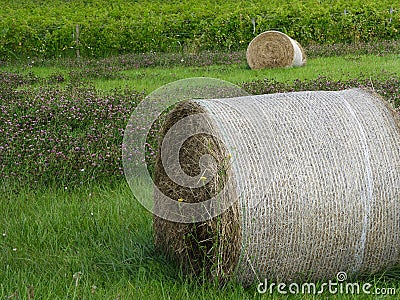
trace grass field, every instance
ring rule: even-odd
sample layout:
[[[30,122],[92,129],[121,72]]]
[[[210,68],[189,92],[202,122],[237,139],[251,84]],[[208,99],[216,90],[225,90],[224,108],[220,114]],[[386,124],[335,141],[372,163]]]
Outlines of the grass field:
[[[292,295],[284,296],[278,293],[261,295],[257,293],[256,285],[246,288],[232,282],[223,288],[212,282],[203,282],[203,278],[189,278],[183,275],[179,268],[155,250],[153,243],[152,216],[133,197],[122,175],[111,177],[111,181],[93,181],[75,184],[66,183],[31,186],[15,177],[9,178],[0,188],[0,299],[262,299],[279,299],[286,298],[315,299],[313,295],[296,296]],[[93,84],[99,97],[117,89],[129,88],[146,94],[169,82],[184,78],[202,76],[219,78],[242,85],[253,83],[260,86],[291,84],[297,80],[304,82],[304,87],[311,80],[326,78],[321,88],[327,88],[330,81],[362,80],[386,83],[390,78],[400,76],[400,57],[398,53],[381,55],[360,55],[352,54],[335,57],[310,57],[307,67],[299,68],[254,71],[248,69],[243,61],[233,63],[208,65],[135,67],[116,64],[113,69],[107,69],[106,62],[99,66],[92,62],[78,66],[61,61],[54,64],[38,63],[2,65],[0,71],[31,75],[34,80],[30,83],[18,85],[17,89],[27,92],[26,96],[28,100],[41,93],[44,86],[54,89],[67,90],[69,97],[73,97],[68,89],[82,80]],[[400,292],[400,269],[396,268],[390,272],[359,279],[360,283],[372,283],[372,292],[377,288],[394,288]],[[0,104],[5,106],[15,93],[13,89],[7,92],[5,84],[0,94],[3,98]],[[327,298],[353,299],[354,295],[339,294],[333,295],[327,292],[322,295]],[[374,299],[379,296],[360,294],[359,299]],[[398,85],[394,83],[392,95],[399,95]],[[94,120],[93,111],[88,110],[88,119]],[[8,125],[0,124],[0,129],[9,130]],[[3,163],[14,158],[3,156]],[[89,94],[82,93],[82,97],[94,94],[91,89]],[[86,166],[81,176],[86,176]],[[61,80],[54,83],[56,76]]]
[[[240,284],[231,283],[223,288],[210,282],[203,283],[201,279],[190,279],[183,276],[180,270],[154,249],[152,241],[152,219],[150,214],[136,202],[126,184],[120,183],[112,189],[105,186],[84,187],[77,189],[50,188],[39,190],[25,190],[20,187],[16,193],[1,192],[0,206],[3,216],[0,247],[1,251],[0,299],[27,299],[29,287],[33,287],[36,299],[234,299],[260,299],[255,286],[244,289]],[[400,289],[400,271],[394,270],[388,274],[373,276],[363,279],[360,283],[368,282],[372,284],[371,292],[378,288],[391,288]],[[275,291],[272,295],[266,294],[262,296],[270,299],[282,299],[282,295]],[[339,299],[353,299],[353,295],[342,294]],[[376,295],[363,295],[359,298],[375,299]],[[313,295],[303,295],[301,299],[313,299]],[[324,297],[339,297],[325,292]],[[17,292],[19,296],[10,297]]]
[[[363,55],[351,54],[343,56],[319,57],[308,59],[307,67],[255,70],[251,70],[243,60],[233,64],[219,65],[195,66],[178,65],[170,67],[153,67],[125,68],[121,70],[109,70],[106,77],[103,73],[96,75],[89,71],[88,74],[79,73],[85,81],[85,75],[95,77],[90,79],[96,88],[106,91],[118,88],[122,89],[126,87],[147,93],[151,92],[163,85],[181,79],[195,77],[208,77],[222,79],[240,85],[245,82],[249,82],[262,79],[268,79],[280,82],[292,82],[296,80],[310,80],[323,76],[333,81],[360,78],[384,78],[393,75],[400,75],[400,54],[378,55]],[[78,67],[66,67],[61,65],[43,66],[33,64],[28,66],[0,67],[0,70],[15,71],[25,73],[30,72],[41,77],[48,77],[54,74],[61,74],[68,79],[70,71],[79,71]]]
[[[253,81],[266,78],[280,82],[292,82],[295,80],[305,80],[314,79],[321,75],[325,76],[333,80],[345,80],[358,77],[373,76],[379,72],[381,77],[387,74],[398,74],[400,67],[400,55],[395,54],[382,57],[370,56],[354,56],[322,58],[317,58],[309,60],[307,68],[288,69],[270,70],[250,70],[246,64],[221,66],[216,65],[204,67],[177,67],[165,69],[144,69],[123,71],[123,74],[127,76],[127,79],[114,81],[100,81],[96,82],[96,86],[101,89],[108,89],[116,87],[133,86],[139,90],[145,90],[150,92],[158,88],[160,83],[165,84],[180,79],[191,77],[208,77],[226,80],[239,85],[244,82]]]

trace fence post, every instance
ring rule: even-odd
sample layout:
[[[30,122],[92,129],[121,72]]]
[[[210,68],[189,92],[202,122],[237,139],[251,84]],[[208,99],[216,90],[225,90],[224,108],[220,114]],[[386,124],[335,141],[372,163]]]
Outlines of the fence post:
[[[80,49],[79,40],[79,26],[77,23],[75,30],[76,28],[75,32],[76,32],[75,36],[76,40],[75,38],[76,48],[76,55],[79,60],[80,56],[80,51],[79,47]]]

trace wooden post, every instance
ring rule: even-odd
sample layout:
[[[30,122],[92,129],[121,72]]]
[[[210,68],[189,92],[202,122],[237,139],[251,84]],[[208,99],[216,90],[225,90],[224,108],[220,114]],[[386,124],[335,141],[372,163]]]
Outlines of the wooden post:
[[[389,10],[390,16],[389,23],[393,22],[392,21],[392,15],[394,11],[392,5]]]
[[[77,23],[76,28],[75,40],[76,44],[76,55],[79,60],[80,57],[80,51],[79,47],[80,49],[79,40],[79,26]]]

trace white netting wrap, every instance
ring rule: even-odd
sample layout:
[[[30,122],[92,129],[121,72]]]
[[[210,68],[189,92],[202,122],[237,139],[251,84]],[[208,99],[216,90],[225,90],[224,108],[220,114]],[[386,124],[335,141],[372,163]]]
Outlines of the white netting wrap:
[[[340,271],[356,274],[375,272],[400,263],[400,138],[399,129],[390,110],[377,95],[360,89],[341,91],[301,92],[194,101],[210,117],[220,133],[224,144],[231,157],[231,167],[235,190],[231,195],[238,195],[239,221],[241,230],[239,258],[235,270],[235,276],[244,283],[250,283],[257,279],[266,278],[287,281],[291,280],[332,278]]]

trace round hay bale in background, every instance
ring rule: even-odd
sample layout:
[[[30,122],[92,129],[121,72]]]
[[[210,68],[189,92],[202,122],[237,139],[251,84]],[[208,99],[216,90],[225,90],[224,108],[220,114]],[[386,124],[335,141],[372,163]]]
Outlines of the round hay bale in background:
[[[216,163],[216,176],[202,187],[190,188],[180,187],[170,181],[160,159],[156,160],[155,181],[161,192],[178,201],[202,202],[217,194],[225,186],[229,192],[225,195],[236,201],[223,214],[203,222],[182,224],[154,216],[155,242],[157,247],[170,254],[180,262],[186,271],[197,274],[204,271],[210,278],[228,279],[234,277],[245,285],[265,279],[289,282],[300,280],[314,280],[334,278],[338,272],[346,272],[349,276],[377,272],[391,267],[400,262],[400,130],[390,110],[376,94],[358,89],[340,91],[300,92],[207,100],[192,100],[181,104],[168,114],[164,135],[174,123],[187,116],[200,113],[207,115],[204,126],[211,126],[219,135],[218,139],[209,135],[200,135],[186,141],[180,151],[180,165],[192,177],[200,170],[198,161],[202,155],[211,155]],[[155,210],[162,211],[166,209],[155,194]],[[188,128],[179,128],[183,132]]]
[[[306,56],[303,49],[299,43],[280,31],[267,31],[260,34],[251,41],[247,49],[246,56],[248,64],[251,69],[273,68],[280,67],[302,66],[306,64]]]

